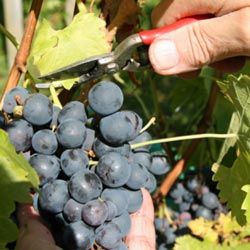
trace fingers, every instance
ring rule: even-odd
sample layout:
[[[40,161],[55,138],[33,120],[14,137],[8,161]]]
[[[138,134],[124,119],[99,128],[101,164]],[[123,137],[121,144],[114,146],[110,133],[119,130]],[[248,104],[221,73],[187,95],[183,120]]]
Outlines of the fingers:
[[[42,223],[39,216],[33,208],[32,206],[28,205],[19,205],[18,210],[18,218],[20,227],[19,236],[16,247],[17,250],[45,250],[43,249],[50,250],[56,250],[61,249],[56,246],[53,238],[47,227],[44,225]]]
[[[150,194],[144,189],[142,189],[143,197],[143,202],[142,206],[139,211],[131,215],[132,224],[130,232],[126,239],[126,243],[128,247],[128,249],[139,250],[155,250],[155,241],[154,218],[154,210],[152,200]]]
[[[149,49],[149,57],[152,65],[156,72],[163,75],[167,75],[178,74],[198,70],[203,66],[236,56],[250,56],[250,8],[246,8],[223,16],[201,21],[188,25],[177,30],[161,36],[152,43]]]
[[[161,26],[172,23],[184,17],[189,16],[201,14],[213,14],[216,16],[221,16],[229,13],[235,11],[239,10],[243,8],[250,7],[250,0],[219,0],[221,1],[215,0],[194,0],[190,1],[182,0],[163,0],[154,10],[152,14],[152,21],[155,26]]]

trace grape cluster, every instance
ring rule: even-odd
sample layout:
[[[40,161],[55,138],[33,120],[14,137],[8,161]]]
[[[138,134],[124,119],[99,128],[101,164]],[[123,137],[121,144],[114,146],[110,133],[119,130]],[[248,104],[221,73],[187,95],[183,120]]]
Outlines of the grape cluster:
[[[34,205],[39,211],[42,216],[49,224],[57,242],[63,249],[90,249],[95,244],[105,249],[127,249],[122,240],[130,230],[131,222],[129,214],[137,211],[142,203],[142,186],[152,192],[156,189],[156,179],[154,175],[164,174],[170,170],[166,154],[150,153],[148,145],[131,150],[131,145],[136,143],[150,140],[151,136],[147,131],[141,132],[143,124],[141,117],[135,112],[127,110],[120,110],[123,104],[124,98],[122,91],[115,83],[108,81],[101,81],[91,88],[88,94],[88,107],[78,101],[72,101],[68,103],[61,109],[53,105],[49,98],[41,94],[29,94],[26,89],[19,87],[12,89],[5,97],[3,109],[8,118],[7,122],[0,117],[0,124],[7,132],[17,152],[24,152],[31,165],[36,171],[40,179],[40,193],[34,195]]]
[[[169,215],[170,219],[168,219],[164,216],[155,218],[155,226],[157,233],[157,237],[158,249],[161,250],[171,249],[177,237],[190,233],[188,226],[188,222],[192,220],[197,218],[202,217],[207,220],[213,220],[217,218],[220,213],[226,213],[227,211],[225,207],[219,201],[217,195],[213,191],[206,183],[205,178],[201,178],[201,175],[191,171],[191,174],[187,174],[185,178],[179,181],[174,185],[170,191],[167,201],[168,204],[171,204],[169,210]]]

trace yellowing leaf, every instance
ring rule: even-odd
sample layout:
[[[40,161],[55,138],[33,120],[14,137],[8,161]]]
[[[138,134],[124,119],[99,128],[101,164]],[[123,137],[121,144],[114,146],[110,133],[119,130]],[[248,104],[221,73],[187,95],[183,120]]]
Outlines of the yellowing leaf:
[[[105,22],[93,13],[87,13],[79,12],[74,18],[70,25],[61,30],[54,30],[46,20],[43,20],[40,24],[33,42],[31,52],[27,62],[28,71],[36,81],[38,81],[38,77],[81,60],[97,55],[103,54],[109,52],[110,48],[110,44],[108,42],[106,37]],[[73,78],[72,80],[60,81],[66,89],[70,89],[77,79]]]
[[[213,221],[209,221],[204,219],[204,218],[201,217],[197,219],[189,222],[188,225],[194,235],[204,238],[204,239],[215,243],[218,239],[218,233],[212,228],[213,226]]]
[[[13,146],[10,142],[8,138],[7,133],[2,130],[0,130],[0,176],[0,216],[0,246],[5,245],[7,242],[15,240],[17,236],[17,228],[15,224],[9,219],[10,214],[15,210],[15,202],[25,203],[29,203],[32,201],[30,195],[30,188],[38,189],[39,181],[38,177],[35,171],[29,164],[22,154],[17,154]]]
[[[177,238],[176,243],[174,247],[174,250],[202,250],[214,250],[216,249],[214,244],[212,242],[208,241],[200,241],[197,239],[189,235],[181,237],[179,237]]]

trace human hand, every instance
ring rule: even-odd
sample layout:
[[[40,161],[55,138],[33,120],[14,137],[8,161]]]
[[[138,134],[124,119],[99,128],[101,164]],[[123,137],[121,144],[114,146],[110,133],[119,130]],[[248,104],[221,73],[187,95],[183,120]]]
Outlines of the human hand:
[[[209,19],[200,21],[190,24],[172,32],[163,35],[156,39],[151,45],[149,51],[149,56],[153,67],[156,72],[163,75],[167,75],[178,74],[186,72],[192,72],[197,73],[202,66],[209,65],[222,71],[229,72],[237,71],[243,67],[245,62],[245,56],[250,56],[250,1],[246,0],[225,0],[221,1],[213,0],[193,0],[189,1],[183,0],[163,0],[155,9],[152,15],[153,23],[156,27],[171,24],[184,17],[203,14],[212,14],[216,17]]]
[[[41,218],[34,209],[34,208],[28,205],[20,205],[18,209],[18,218],[20,226],[20,233],[16,248],[18,250],[57,250],[62,249],[56,246],[54,239],[46,226],[42,222]],[[155,234],[153,220],[154,222],[154,212],[152,200],[150,194],[143,188],[143,202],[142,206],[139,211],[131,215],[132,223],[131,231],[126,239],[126,244],[130,250],[155,250]]]

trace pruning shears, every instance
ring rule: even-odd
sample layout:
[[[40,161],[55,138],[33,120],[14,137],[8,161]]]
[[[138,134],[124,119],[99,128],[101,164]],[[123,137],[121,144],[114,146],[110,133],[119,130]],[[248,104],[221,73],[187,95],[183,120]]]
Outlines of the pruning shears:
[[[82,60],[42,76],[38,79],[49,81],[62,80],[75,77],[79,77],[78,84],[85,83],[92,80],[96,80],[106,74],[112,74],[122,70],[134,72],[147,68],[150,64],[148,57],[148,46],[159,36],[170,32],[192,23],[200,20],[207,19],[209,15],[201,15],[184,18],[172,24],[163,27],[150,30],[145,30],[138,33],[132,35],[128,37],[119,44],[112,52],[88,58],[89,59]]]

